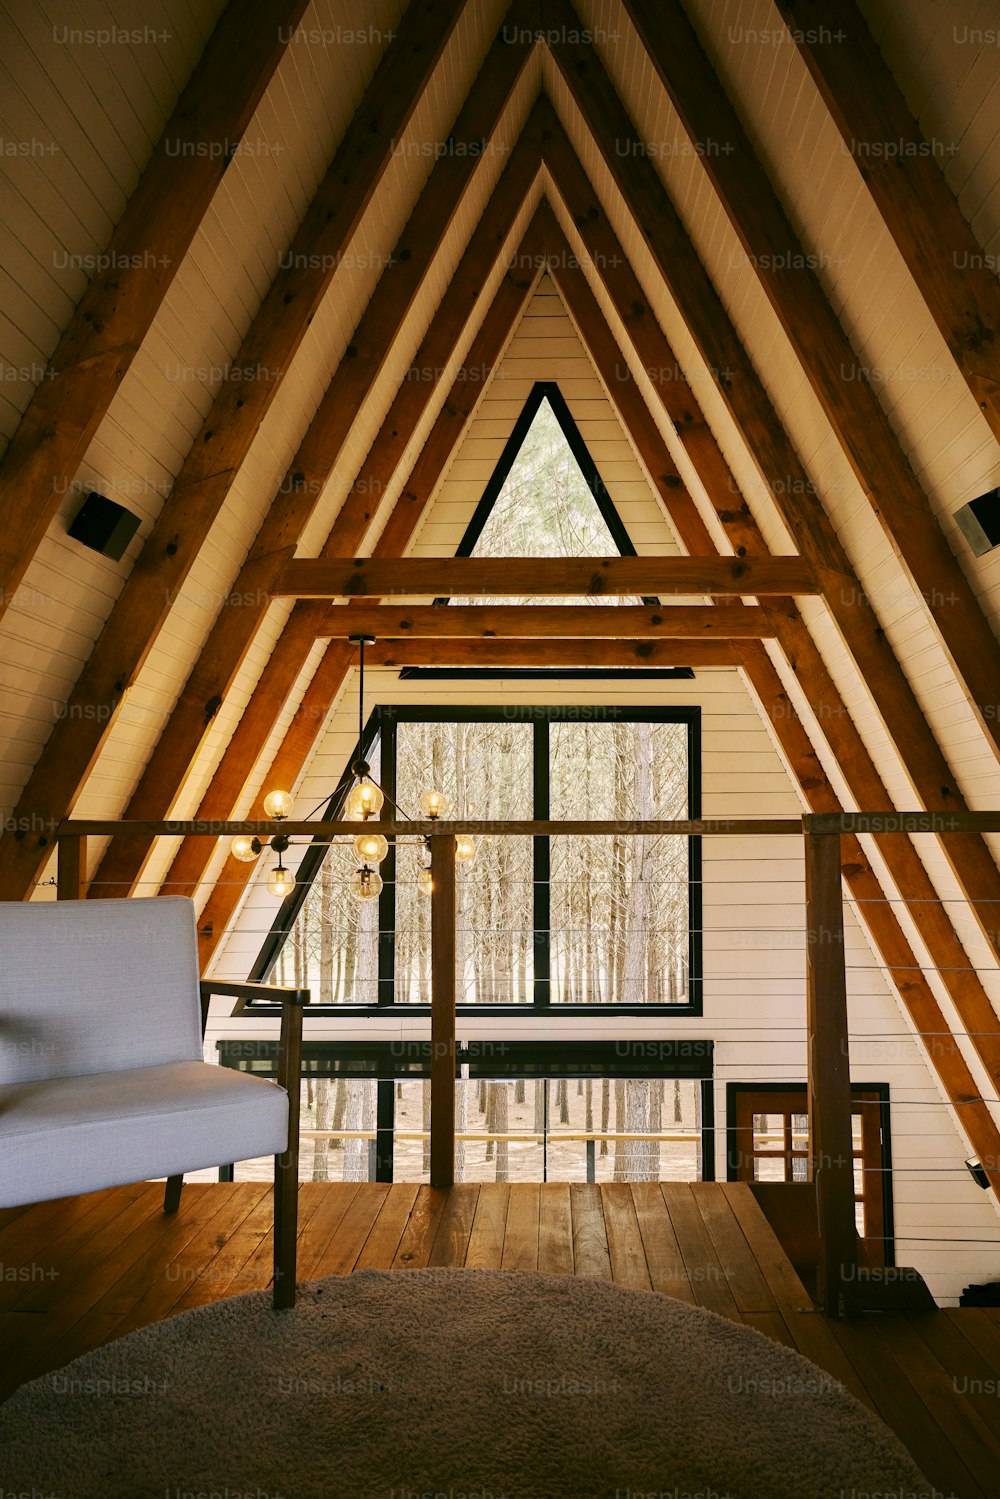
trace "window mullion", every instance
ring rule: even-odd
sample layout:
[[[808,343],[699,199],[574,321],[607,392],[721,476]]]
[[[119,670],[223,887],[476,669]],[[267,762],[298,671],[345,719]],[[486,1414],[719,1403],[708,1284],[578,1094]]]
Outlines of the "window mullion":
[[[548,837],[533,837],[533,888],[534,1006],[547,1008],[551,1001],[550,873],[551,869],[550,842]],[[535,820],[546,820],[550,814],[550,776],[549,723],[546,718],[533,724],[533,762],[532,815]]]

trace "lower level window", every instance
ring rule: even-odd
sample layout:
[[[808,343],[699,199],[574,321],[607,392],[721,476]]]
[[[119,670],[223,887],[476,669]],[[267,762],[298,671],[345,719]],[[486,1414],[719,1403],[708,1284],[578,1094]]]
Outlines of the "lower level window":
[[[803,1183],[808,1180],[809,1124],[805,1084],[789,1084],[760,1089],[752,1085],[730,1085],[728,1116],[728,1176],[733,1181]],[[886,1247],[891,1240],[890,1152],[887,1086],[852,1087],[852,1121],[856,1227],[869,1262],[880,1266],[886,1264]]]
[[[471,1043],[459,1051],[456,1085],[456,1180],[471,1182],[530,1182],[695,1181],[714,1177],[714,1140],[710,1042]],[[429,1181],[430,1116],[429,1046],[423,1042],[358,1044],[307,1042],[303,1049],[303,1082],[300,1127],[300,1177],[307,1181]],[[218,1042],[221,1063],[265,1076],[274,1075],[275,1042]],[[264,1179],[271,1167],[265,1161],[239,1163],[239,1179]],[[670,1057],[676,1053],[681,1060],[672,1071]]]

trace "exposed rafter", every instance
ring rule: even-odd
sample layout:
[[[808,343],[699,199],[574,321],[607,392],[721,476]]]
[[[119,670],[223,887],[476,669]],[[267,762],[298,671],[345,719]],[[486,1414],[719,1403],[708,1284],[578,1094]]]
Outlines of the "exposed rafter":
[[[21,797],[21,805],[31,808],[29,826],[35,829],[70,813],[122,704],[205,540],[296,351],[392,155],[393,145],[416,106],[464,5],[464,0],[417,0],[409,8],[339,146],[332,163],[244,339],[229,376],[223,382],[132,573],[117,600],[67,703],[65,716],[55,723]],[[24,899],[48,855],[48,833],[22,834],[16,818],[0,836],[0,899]],[[238,377],[245,368],[276,371],[276,378],[249,382]]]
[[[306,8],[306,0],[229,0],[102,255],[102,263],[83,295],[0,463],[0,615],[8,606],[93,438],[157,313],[240,141]]]
[[[950,151],[952,143],[926,141],[854,0],[776,0],[829,111],[963,376],[995,436],[1000,437],[1000,292],[995,269],[965,218],[941,168],[942,152]],[[823,45],[821,37],[837,34],[843,41],[839,46]]]
[[[478,399],[481,383],[468,377],[470,370],[485,376],[496,367],[535,282],[542,244],[534,222],[517,250],[416,461],[375,550],[376,557],[384,546],[390,555],[404,549],[421,520],[430,497]],[[256,691],[232,737],[198,809],[198,817],[226,817],[238,803],[285,702],[314,645],[317,622],[325,612],[325,604],[299,604],[294,610],[263,672]],[[330,712],[356,659],[355,649],[335,641],[328,646],[309,683],[268,771],[284,784],[293,785],[325,725]],[[201,961],[207,962],[241,898],[249,876],[248,866],[230,858],[201,916]],[[392,408],[355,486],[358,495],[383,494],[406,444],[397,441]],[[164,893],[194,894],[212,856],[204,840],[186,839],[175,857],[163,887]],[[253,805],[259,813],[262,796]],[[423,346],[416,359],[424,360]]]
[[[166,817],[265,617],[273,587],[312,513],[362,407],[391,350],[397,331],[427,277],[481,156],[481,142],[494,132],[532,46],[526,41],[518,45],[494,44],[482,86],[474,91],[455,124],[451,138],[467,147],[439,158],[285,476],[278,487],[255,540],[193,668],[125,811],[129,819]],[[455,273],[446,311],[435,325],[435,339],[421,353],[414,372],[444,367],[538,169],[537,131],[530,126],[506,166]],[[127,894],[140,874],[150,847],[122,844],[110,850],[100,870],[103,894]],[[327,544],[335,546],[354,529],[358,544],[371,520],[373,491],[356,488],[342,508]],[[404,382],[419,393],[411,408],[423,410],[434,383],[420,378]],[[400,398],[393,404],[394,430],[398,430]]]
[[[926,1050],[976,1149],[984,1148],[988,1159],[1000,1161],[993,1148],[1000,1133],[956,1041],[942,1045],[939,1038],[950,1031],[941,1009],[858,839],[843,841],[844,877],[872,939],[917,1030],[936,1039]],[[672,351],[640,293],[605,222],[590,219],[581,226],[589,263],[617,269],[606,281],[624,328],[645,368],[676,371],[676,376],[652,387],[681,434],[694,425],[701,435],[689,456],[731,543],[741,537],[756,549],[765,543],[739,499],[739,490],[679,370]],[[1000,1048],[992,1005],[909,838],[887,837],[879,840],[879,852],[900,892],[995,1089],[1000,1078]],[[780,645],[812,710],[814,727],[824,737],[859,806],[890,806],[891,799],[793,601],[771,600],[766,607],[775,620]],[[812,812],[839,810],[838,797],[763,644],[748,641],[737,646],[738,662],[757,696],[794,779]],[[674,479],[673,464],[640,393],[632,381],[619,378],[606,385],[682,544],[691,552],[704,552],[712,543],[707,526],[686,488]],[[546,229],[554,263],[552,273],[598,369],[619,370],[618,348],[569,246],[546,215]]]
[[[678,0],[624,0],[641,39],[715,189],[770,302],[880,524],[909,575],[915,598],[923,602],[995,752],[1000,756],[1000,727],[995,708],[1000,667],[1000,648],[966,576],[944,539],[936,518],[871,383],[825,295],[806,248],[801,245],[735,112]],[[868,94],[858,87],[855,58],[850,59],[851,99]],[[994,305],[1000,313],[1000,287],[992,275]],[[946,193],[948,188],[933,162],[927,164]],[[946,239],[938,226],[941,262]],[[843,52],[841,47],[823,46],[823,54]]]
[[[622,143],[635,139],[635,130],[593,49],[575,40],[578,33],[568,22],[575,13],[560,0],[553,0],[569,40],[554,43],[553,53],[632,216],[732,418],[803,558],[813,563],[827,605],[888,732],[917,797],[926,807],[964,810],[966,805],[947,761],[821,503],[812,498],[811,481],[768,396],[651,162],[639,151],[623,150]],[[988,943],[1000,955],[996,914],[1000,909],[1000,873],[986,842],[972,834],[942,837],[942,845]],[[556,156],[575,161],[561,126],[553,117],[544,149],[559,181]],[[584,205],[570,204],[576,223],[604,216],[600,201],[591,188]]]

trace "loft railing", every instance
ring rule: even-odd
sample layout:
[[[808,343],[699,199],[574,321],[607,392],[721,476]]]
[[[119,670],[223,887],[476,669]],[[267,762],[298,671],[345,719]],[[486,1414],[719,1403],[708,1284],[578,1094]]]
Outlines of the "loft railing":
[[[822,1248],[819,1276],[820,1299],[827,1310],[842,1314],[854,1303],[858,1278],[858,1254],[854,1223],[854,1179],[840,835],[945,834],[1000,832],[1000,813],[887,811],[814,814],[796,818],[720,818],[601,821],[472,820],[368,823],[367,828],[388,838],[424,836],[431,849],[431,1054],[430,1180],[433,1186],[448,1187],[454,1182],[456,1034],[456,881],[455,836],[606,836],[609,832],[628,835],[803,837],[806,869],[807,1083],[810,1176],[815,1186],[817,1218]],[[82,898],[86,892],[87,841],[90,837],[167,836],[232,837],[239,834],[269,838],[279,825],[262,821],[203,822],[186,820],[151,822],[68,820],[58,827],[57,895],[61,899]],[[1000,1184],[1000,1135],[988,1112],[966,1115],[966,1127],[996,1189]],[[357,836],[358,822],[284,822],[279,827],[283,835],[332,840]]]

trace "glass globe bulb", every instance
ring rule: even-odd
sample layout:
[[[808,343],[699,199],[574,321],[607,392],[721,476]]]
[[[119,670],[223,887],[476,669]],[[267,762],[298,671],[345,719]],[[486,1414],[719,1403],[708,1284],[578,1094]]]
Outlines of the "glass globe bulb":
[[[386,857],[388,850],[388,841],[383,835],[371,832],[360,834],[354,841],[354,850],[357,857],[363,863],[379,864]]]
[[[475,840],[469,834],[456,835],[456,847],[455,856],[457,861],[471,864],[476,857],[477,847]]]
[[[260,843],[249,835],[238,835],[232,839],[230,851],[231,856],[241,862],[252,862],[256,860],[261,849]],[[253,846],[257,841],[257,848]]]
[[[383,882],[377,871],[363,866],[353,872],[350,881],[350,889],[355,898],[362,900],[367,900],[377,898],[383,889]]]
[[[287,791],[275,789],[265,796],[263,803],[263,808],[267,817],[276,820],[282,820],[290,816],[294,804],[293,799]]]
[[[450,803],[447,797],[442,792],[432,789],[421,795],[419,806],[426,819],[432,820],[446,816],[450,810]]]
[[[384,796],[381,790],[374,782],[366,778],[359,781],[349,793],[345,806],[345,815],[349,820],[365,820],[378,814],[384,804]]]
[[[428,868],[421,868],[417,877],[417,884],[420,891],[427,895],[431,895],[433,891],[433,883],[431,870]]]
[[[279,899],[283,899],[291,893],[294,888],[295,882],[295,873],[279,864],[274,867],[266,879],[266,888],[271,895]]]

